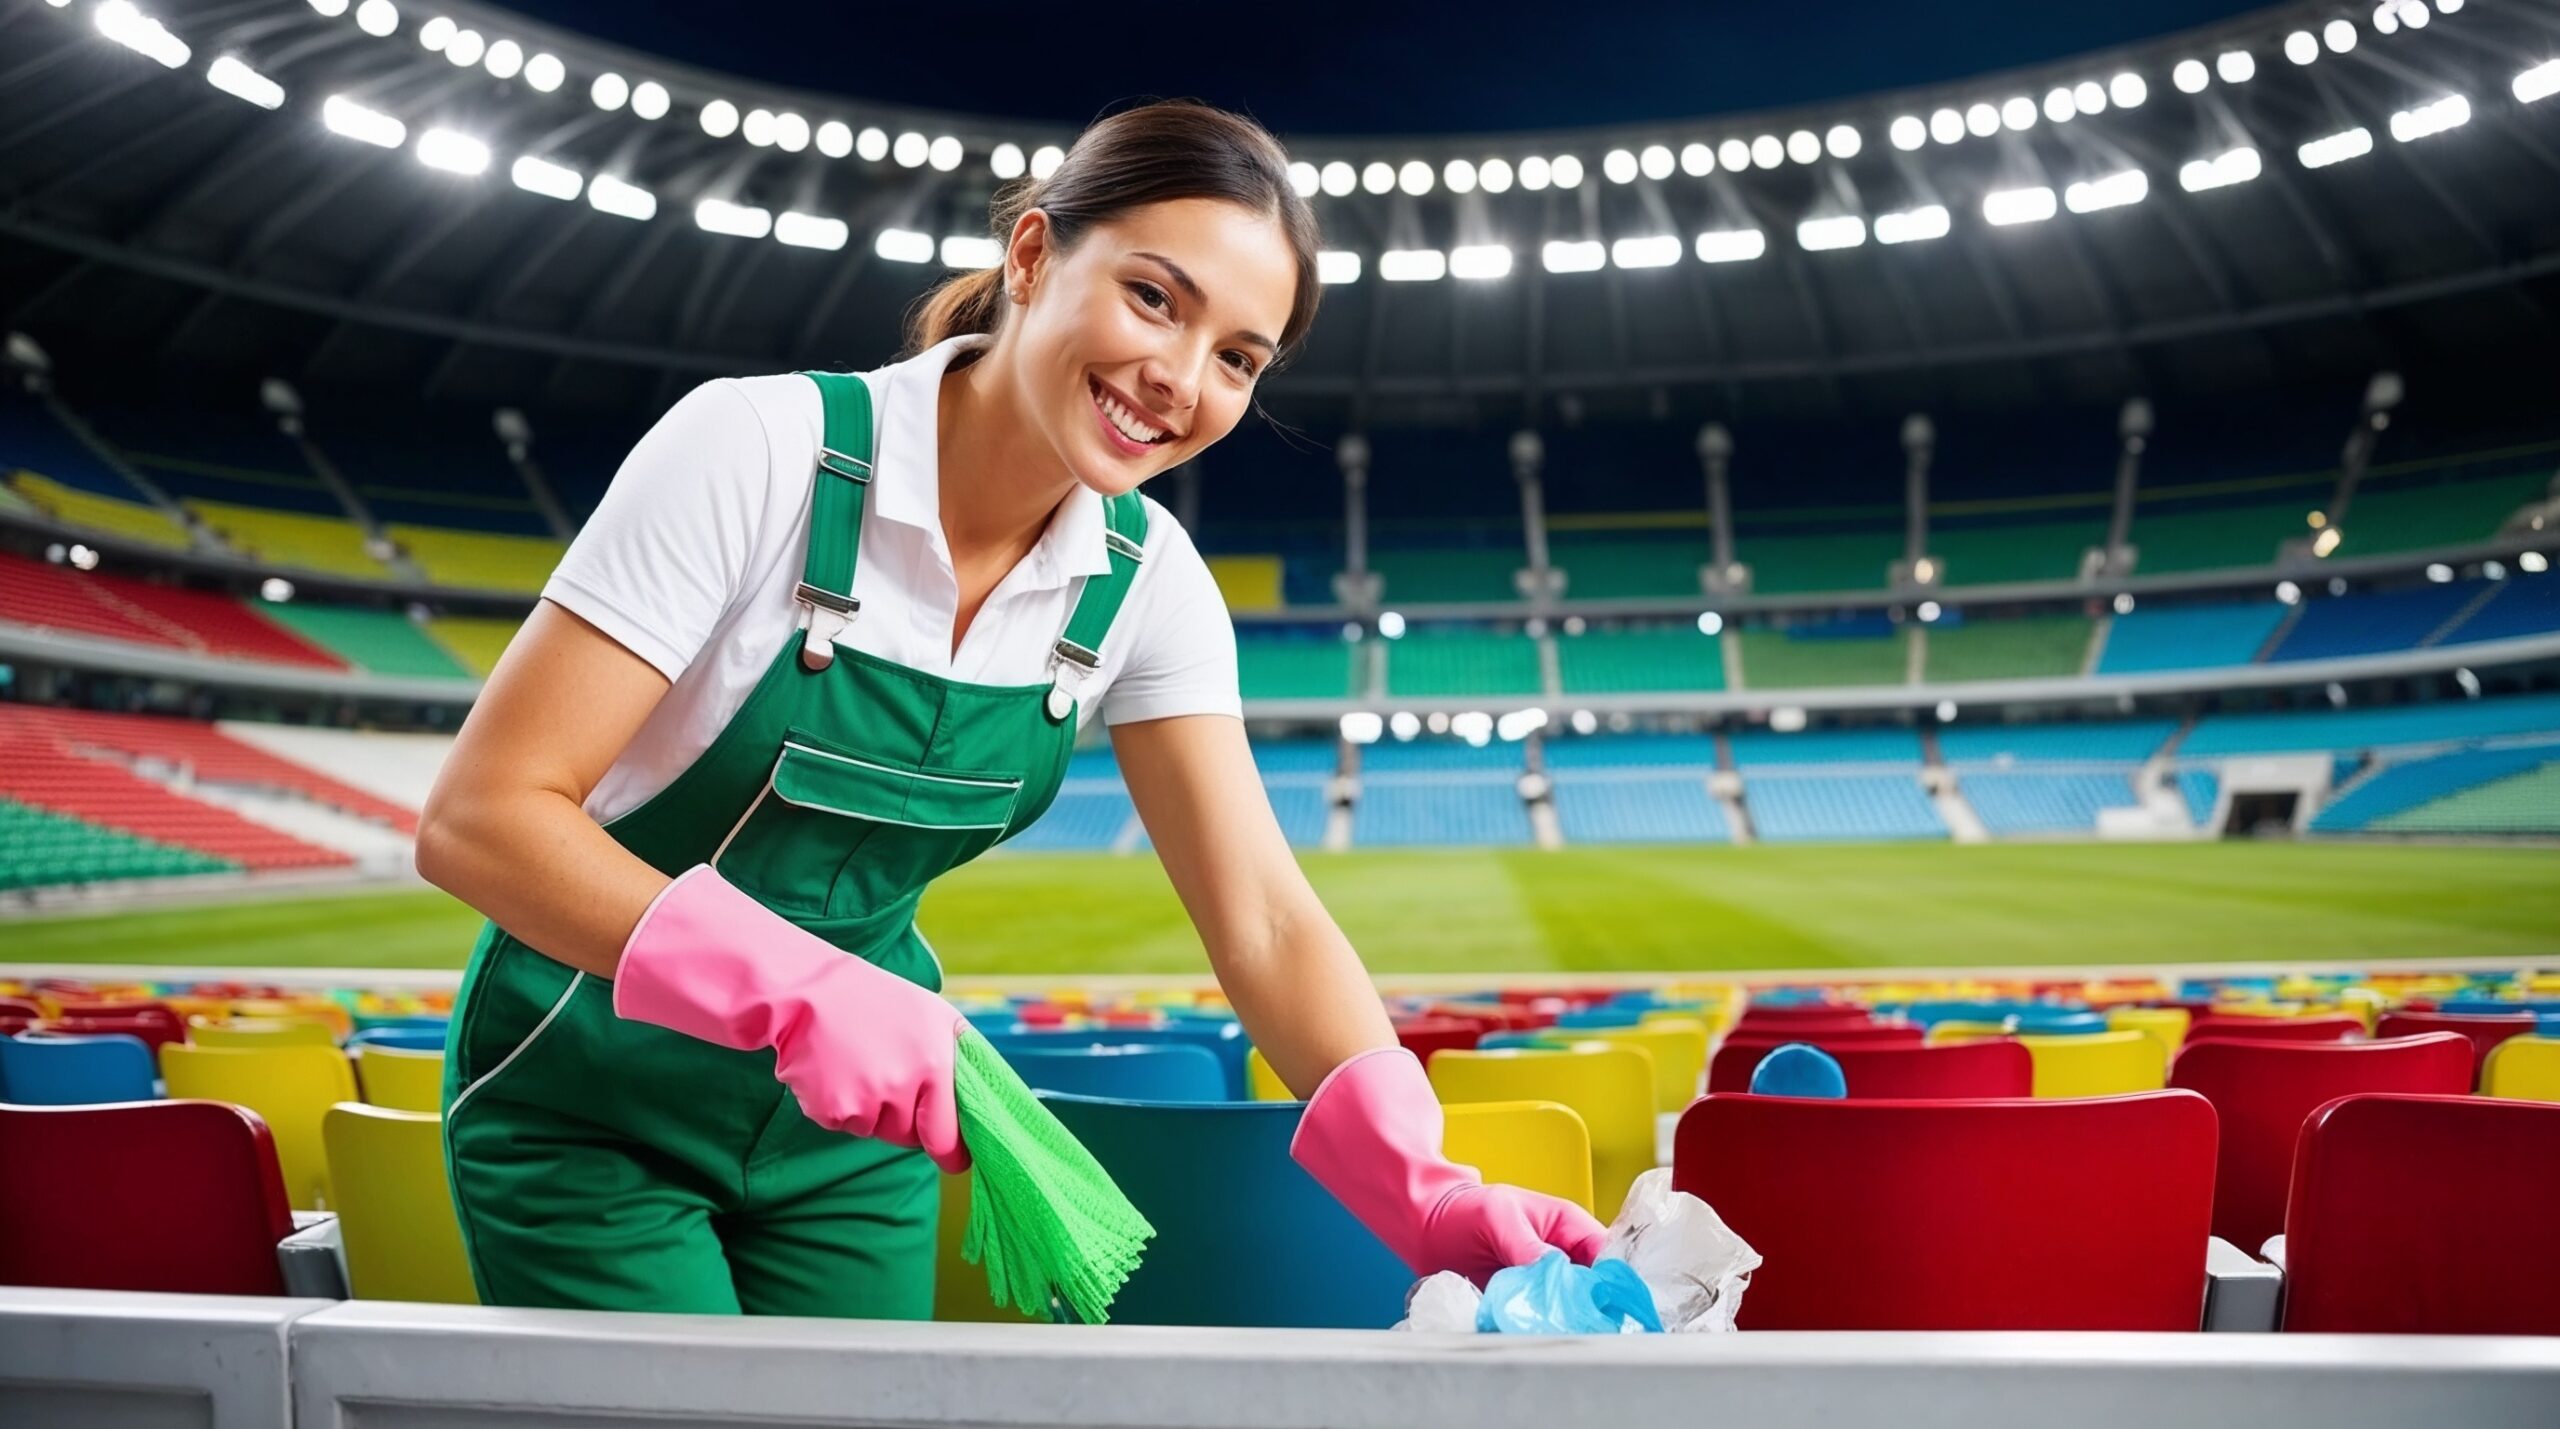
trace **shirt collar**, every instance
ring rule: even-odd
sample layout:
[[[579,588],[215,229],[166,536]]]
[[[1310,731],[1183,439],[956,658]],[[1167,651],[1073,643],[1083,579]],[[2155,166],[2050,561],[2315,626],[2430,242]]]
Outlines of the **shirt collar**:
[[[937,343],[913,357],[880,369],[879,431],[869,509],[883,519],[924,531],[947,566],[950,560],[940,519],[940,488],[937,445],[940,383],[945,372],[961,353],[982,349],[993,340],[987,334],[961,334]],[[1071,577],[1105,574],[1111,567],[1101,495],[1081,487],[1068,495],[1026,560],[1034,587],[1060,585]]]

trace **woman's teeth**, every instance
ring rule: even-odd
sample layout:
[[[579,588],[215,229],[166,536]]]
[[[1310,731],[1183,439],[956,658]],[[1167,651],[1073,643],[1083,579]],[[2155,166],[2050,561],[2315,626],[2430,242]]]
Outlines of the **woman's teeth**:
[[[1152,444],[1163,440],[1168,434],[1167,430],[1147,424],[1106,391],[1096,386],[1094,396],[1098,405],[1117,430],[1132,441],[1144,444]]]

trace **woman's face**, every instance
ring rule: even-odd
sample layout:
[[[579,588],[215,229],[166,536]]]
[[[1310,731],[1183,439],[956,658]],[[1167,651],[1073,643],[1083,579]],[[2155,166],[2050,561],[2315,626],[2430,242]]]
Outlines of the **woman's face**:
[[[1228,434],[1244,413],[1294,304],[1297,268],[1279,220],[1221,200],[1185,199],[1152,204],[1090,229],[1073,249],[1060,254],[1050,245],[1045,216],[1034,211],[1017,224],[1007,258],[1007,287],[1023,299],[1006,321],[1012,369],[1033,420],[1078,483],[1113,496],[1189,459]]]

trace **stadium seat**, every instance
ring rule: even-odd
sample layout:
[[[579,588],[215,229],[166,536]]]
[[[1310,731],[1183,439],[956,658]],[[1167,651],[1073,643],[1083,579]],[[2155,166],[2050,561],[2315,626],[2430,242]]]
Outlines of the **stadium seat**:
[[[37,1029],[55,1036],[74,1037],[129,1036],[144,1043],[156,1060],[160,1047],[185,1041],[185,1031],[173,1014],[164,1012],[124,1016],[62,1016],[37,1024]]]
[[[351,1051],[365,1105],[412,1112],[440,1113],[445,1058],[442,1050],[412,1050],[375,1042],[360,1044]]]
[[[1850,1097],[1863,1099],[2020,1098],[2033,1095],[2033,1063],[2031,1053],[2011,1039],[1984,1040],[1930,1047],[1912,1044],[1812,1041],[1840,1064]],[[1728,1040],[1717,1052],[1709,1071],[1708,1092],[1746,1092],[1756,1065],[1777,1044]]]
[[[141,1039],[129,1035],[59,1036],[38,1030],[0,1037],[0,1101],[27,1106],[74,1106],[142,1101],[157,1096],[152,1051]]]
[[[2481,1093],[2490,1097],[2560,1103],[2560,1035],[2523,1035],[2504,1040],[2491,1050],[2482,1069]]]
[[[2147,1007],[2109,1008],[2104,1015],[2109,1029],[2142,1031],[2159,1041],[2164,1056],[2175,1052],[2184,1040],[2193,1020],[2192,1014],[2181,1008]]]
[[[1290,1103],[1142,1104],[1051,1094],[1042,1100],[1101,1163],[1158,1233],[1143,1262],[1110,1307],[1113,1324],[1383,1329],[1401,1318],[1412,1273],[1289,1158],[1288,1147],[1303,1109]]]
[[[1250,1046],[1238,1024],[1229,1020],[1197,1023],[1175,1023],[1157,1027],[1138,1027],[1022,1030],[990,1035],[990,1041],[1009,1058],[1016,1050],[1069,1050],[1081,1047],[1111,1045],[1126,1046],[1185,1045],[1213,1052],[1224,1074],[1227,1100],[1246,1099],[1246,1064]]]
[[[2345,1015],[2279,1016],[2208,1014],[2191,1019],[2184,1042],[2224,1039],[2318,1043],[2341,1041],[2361,1036],[2365,1030],[2361,1019]]]
[[[1426,1070],[1442,1103],[1552,1101],[1571,1107],[1583,1120],[1591,1141],[1594,1204],[1615,1209],[1638,1174],[1656,1165],[1656,1090],[1651,1056],[1638,1048],[1579,1044],[1569,1050],[1496,1050],[1441,1053]]]
[[[2391,1041],[2330,1044],[2204,1040],[2182,1048],[2171,1065],[2170,1086],[2198,1092],[2214,1104],[2219,1121],[2213,1233],[2251,1250],[2281,1231],[2296,1145],[2309,1114],[2334,1098],[2360,1092],[2461,1093],[2470,1089],[2470,1048],[2454,1035],[2438,1033]]]
[[[252,1048],[170,1047],[163,1053],[163,1068],[169,1096],[229,1102],[256,1112],[271,1131],[293,1206],[303,1210],[323,1209],[331,1204],[321,1120],[332,1105],[358,1100],[352,1070],[345,1056],[333,1047],[280,1045]]]
[[[1710,1094],[1682,1115],[1675,1137],[1674,1186],[1703,1198],[1765,1258],[1739,1313],[1741,1328],[1800,1330],[2195,1330],[2203,1303],[2213,1175],[2214,1113],[2203,1099],[2185,1091],[2077,1100],[1810,1100]]]
[[[1642,1049],[1650,1059],[1655,1084],[1658,1112],[1678,1112],[1698,1096],[1707,1061],[1708,1034],[1705,1025],[1691,1018],[1632,1027],[1559,1029],[1549,1036]]]
[[[2102,1097],[2158,1090],[2165,1086],[2167,1058],[2156,1038],[2136,1030],[2073,1035],[2021,1035],[2016,1040],[2028,1050],[2033,1062],[2033,1095],[2038,1098],[2079,1098]]]
[[[200,1101],[157,1101],[53,1109],[0,1104],[0,1284],[199,1294],[272,1296],[285,1293],[276,1246],[295,1229],[273,1143],[259,1117],[239,1107]]]
[[[389,1047],[413,1051],[442,1052],[448,1046],[445,1032],[420,1029],[376,1028],[359,1031],[346,1040],[345,1049],[352,1057],[361,1048],[370,1046]]]
[[[2554,1335],[2560,1328],[2560,1217],[2552,1214],[2553,1187],[2560,1186],[2560,1106],[2462,1096],[2358,1095],[2332,1101],[2311,1113],[2299,1141],[2285,1219],[2283,1329],[2295,1332]]]
[[[190,1020],[188,1042],[198,1047],[251,1048],[282,1046],[336,1047],[339,1041],[328,1026],[315,1020],[271,1018],[222,1019],[199,1017]]]
[[[2403,1010],[2383,1013],[2378,1025],[2377,1034],[2385,1039],[2438,1031],[2457,1032],[2471,1040],[2475,1054],[2475,1086],[2478,1072],[2493,1049],[2509,1038],[2535,1033],[2538,1020],[2529,1013],[2486,1015],[2461,1015]]]
[[[1451,1104],[1445,1107],[1444,1153],[1452,1161],[1477,1168],[1486,1183],[1513,1185],[1566,1199],[1594,1211],[1590,1135],[1579,1114],[1561,1103],[1522,1101]]]
[[[1473,1050],[1484,1033],[1484,1024],[1474,1019],[1439,1017],[1426,1017],[1399,1021],[1394,1026],[1398,1041],[1426,1064],[1439,1052],[1451,1050]]]
[[[446,1169],[439,1116],[435,1112],[346,1103],[329,1108],[321,1122],[334,1210],[338,1215],[349,1289],[358,1298],[476,1305],[478,1296],[462,1242]]]
[[[1093,1097],[1158,1102],[1215,1102],[1229,1100],[1225,1073],[1216,1055],[1204,1046],[1172,1045],[1096,1045],[1056,1050],[1012,1050],[1006,1059],[1033,1089]]]
[[[1769,1051],[1753,1070],[1747,1090],[1754,1095],[1841,1099],[1847,1096],[1845,1075],[1838,1060],[1811,1044],[1789,1043]]]

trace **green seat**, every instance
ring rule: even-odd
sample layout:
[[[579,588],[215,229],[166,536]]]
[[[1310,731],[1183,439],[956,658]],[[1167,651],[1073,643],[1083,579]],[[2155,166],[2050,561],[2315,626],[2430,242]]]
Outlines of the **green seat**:
[[[1524,634],[1440,629],[1417,625],[1388,647],[1387,684],[1390,694],[1412,696],[1536,696],[1544,691],[1536,643]]]

